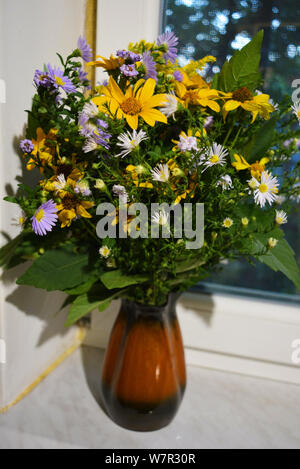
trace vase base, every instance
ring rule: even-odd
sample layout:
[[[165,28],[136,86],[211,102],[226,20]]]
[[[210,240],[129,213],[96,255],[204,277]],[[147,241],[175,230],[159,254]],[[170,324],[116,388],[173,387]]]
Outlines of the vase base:
[[[111,392],[108,386],[103,385],[102,390],[107,412],[110,418],[117,424],[123,428],[134,431],[143,432],[147,432],[156,431],[169,425],[175,416],[182,400],[184,389],[183,387],[178,394],[161,402],[151,404],[127,402],[117,398],[116,396],[112,397]]]

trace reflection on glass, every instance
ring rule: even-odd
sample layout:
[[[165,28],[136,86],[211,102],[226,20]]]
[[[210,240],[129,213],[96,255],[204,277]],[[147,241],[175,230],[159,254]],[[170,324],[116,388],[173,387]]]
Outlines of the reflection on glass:
[[[208,65],[205,71],[207,75],[219,72],[222,64],[233,55],[234,51],[246,45],[259,29],[265,30],[261,65],[265,83],[264,91],[268,92],[276,102],[281,100],[285,94],[291,95],[292,91],[291,85],[294,79],[300,79],[300,0],[164,0],[164,8],[163,27],[164,31],[174,31],[179,38],[181,46],[179,50],[179,60],[182,65],[186,64],[190,59],[199,59],[206,55],[214,55],[218,61],[212,65]],[[235,262],[225,267],[223,271],[212,276],[212,281],[224,284],[284,293],[296,293],[295,288],[282,274],[273,272],[263,265],[252,267],[246,262]],[[300,216],[299,201],[295,201],[299,209],[291,216],[286,229],[287,239],[294,248],[300,265]]]

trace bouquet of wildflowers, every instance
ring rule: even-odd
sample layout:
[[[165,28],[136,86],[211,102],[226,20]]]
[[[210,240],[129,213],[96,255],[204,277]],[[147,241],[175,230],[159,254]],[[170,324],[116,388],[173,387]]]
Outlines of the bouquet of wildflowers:
[[[28,171],[33,171],[39,175],[39,182],[31,188],[21,183],[16,197],[6,197],[7,201],[18,204],[22,211],[20,219],[21,233],[0,250],[0,261],[3,267],[10,268],[26,261],[32,262],[17,282],[51,291],[60,290],[68,295],[66,303],[72,303],[67,324],[73,323],[96,308],[102,311],[113,298],[126,297],[148,305],[163,305],[171,291],[183,291],[219,267],[222,261],[244,257],[250,261],[255,259],[284,274],[300,288],[299,273],[292,249],[284,238],[281,225],[287,223],[292,204],[300,198],[300,165],[294,161],[299,137],[300,106],[287,98],[279,106],[260,90],[262,82],[259,71],[260,52],[263,35],[261,30],[253,40],[231,58],[213,78],[207,78],[216,59],[210,56],[181,66],[177,58],[178,38],[171,32],[160,35],[155,43],[139,42],[107,58],[99,56],[91,63],[91,50],[83,38],[78,41],[78,48],[58,67],[47,66],[35,72],[34,81],[36,92],[28,119],[26,137],[20,143],[23,161]],[[99,67],[107,71],[107,80],[93,89],[82,67],[82,59],[91,67]]]

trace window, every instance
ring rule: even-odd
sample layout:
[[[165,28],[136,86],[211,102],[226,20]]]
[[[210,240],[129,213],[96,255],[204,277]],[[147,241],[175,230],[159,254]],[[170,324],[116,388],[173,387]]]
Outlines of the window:
[[[182,66],[191,59],[199,59],[207,55],[213,55],[217,58],[217,62],[207,69],[206,74],[217,73],[224,61],[232,56],[235,50],[245,46],[256,32],[261,29],[265,30],[261,64],[265,83],[264,91],[268,92],[275,101],[280,101],[286,93],[291,95],[292,91],[291,85],[293,80],[300,79],[300,28],[298,20],[300,16],[300,0],[163,0],[163,31],[175,31],[180,43],[179,58]],[[296,295],[295,287],[282,274],[274,272],[262,265],[251,266],[245,261],[238,261],[230,264],[217,274],[213,275],[209,281],[226,285],[294,295],[294,299],[300,299],[300,295]],[[288,240],[295,250],[298,261],[300,266],[300,208],[299,203],[297,210],[291,217],[285,231]]]

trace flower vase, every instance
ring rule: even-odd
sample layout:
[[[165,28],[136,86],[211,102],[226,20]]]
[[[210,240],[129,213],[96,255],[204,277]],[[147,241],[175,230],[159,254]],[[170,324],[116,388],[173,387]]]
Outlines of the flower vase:
[[[186,385],[186,372],[183,343],[175,306],[178,295],[171,293],[167,305],[160,307],[142,305],[128,300],[123,300],[120,311],[113,328],[105,357],[102,378],[102,391],[105,407],[111,419],[119,425],[128,429],[138,431],[152,431],[157,430],[169,424],[175,416],[182,400]]]

